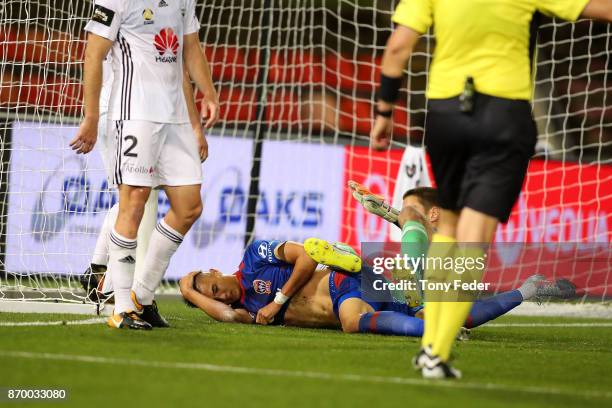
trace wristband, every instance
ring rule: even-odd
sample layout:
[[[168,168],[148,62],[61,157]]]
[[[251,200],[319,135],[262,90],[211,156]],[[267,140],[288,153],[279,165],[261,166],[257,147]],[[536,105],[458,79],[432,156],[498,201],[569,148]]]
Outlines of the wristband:
[[[391,118],[393,113],[393,109],[390,109],[386,111],[380,111],[376,105],[374,109],[375,116],[381,116],[387,118]]]
[[[381,73],[379,95],[379,99],[385,102],[393,104],[397,100],[402,81],[402,77],[392,78],[394,77],[389,77]]]
[[[285,304],[290,298],[282,293],[281,289],[277,289],[277,291],[274,299],[274,303],[281,305]]]

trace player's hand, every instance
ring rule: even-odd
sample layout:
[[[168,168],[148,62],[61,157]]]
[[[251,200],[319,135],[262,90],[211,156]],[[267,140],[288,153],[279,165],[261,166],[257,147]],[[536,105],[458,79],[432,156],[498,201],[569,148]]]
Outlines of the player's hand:
[[[75,137],[70,143],[70,147],[78,154],[85,154],[90,152],[94,147],[97,140],[98,120],[92,117],[85,117],[80,126]]]
[[[194,128],[194,132],[198,146],[198,151],[201,162],[204,162],[208,157],[208,145],[207,140],[201,127],[199,126],[196,128]]]
[[[210,128],[218,121],[219,115],[219,102],[216,93],[211,96],[205,96],[202,101],[202,117],[206,119],[205,125],[204,125],[206,129]]]
[[[181,293],[185,294],[186,293],[193,288],[193,283],[195,276],[201,271],[194,271],[182,277],[179,281],[179,286]]]
[[[271,324],[274,320],[275,315],[279,312],[282,306],[274,302],[272,302],[267,305],[259,310],[257,314],[256,321],[257,324],[266,325]]]
[[[374,126],[370,134],[370,140],[371,147],[377,150],[384,150],[389,148],[391,140],[392,126],[392,119],[377,115]]]

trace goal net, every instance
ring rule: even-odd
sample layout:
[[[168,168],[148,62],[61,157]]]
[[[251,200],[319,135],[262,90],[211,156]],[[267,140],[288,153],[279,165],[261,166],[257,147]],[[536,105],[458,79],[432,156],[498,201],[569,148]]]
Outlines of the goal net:
[[[426,160],[422,170],[402,161],[405,145],[423,147],[427,70],[436,41],[429,33],[421,39],[407,69],[408,74],[394,118],[393,149],[374,153],[367,146],[383,48],[393,28],[391,18],[396,0],[212,0],[198,3],[203,47],[210,63],[221,102],[221,121],[208,135],[211,156],[204,165],[204,212],[171,262],[166,278],[170,283],[191,270],[214,268],[230,274],[237,269],[245,242],[258,238],[300,241],[315,236],[359,247],[360,241],[379,242],[394,239],[390,227],[384,221],[366,213],[351,197],[345,185],[353,179],[392,201],[398,175],[410,178],[417,170],[428,171]],[[68,147],[82,114],[82,63],[85,40],[83,28],[92,11],[91,0],[7,0],[0,5],[0,180],[0,304],[13,306],[44,303],[43,311],[56,311],[57,305],[71,304],[95,311],[78,281],[89,262],[106,211],[116,200],[116,194],[108,189],[99,152],[77,157]],[[584,298],[607,299],[612,293],[610,242],[612,235],[612,113],[608,77],[610,70],[610,26],[587,21],[573,24],[544,18],[540,25],[536,53],[534,113],[539,131],[538,150],[529,170],[525,187],[509,223],[498,230],[495,241],[530,244],[535,252],[510,256],[489,278],[499,291],[514,288],[539,265],[547,265],[549,278],[565,277],[576,282]],[[564,263],[560,253],[581,253],[584,249],[594,251],[590,262]],[[167,199],[160,193],[158,214],[161,218],[170,208]],[[560,242],[581,243],[570,248],[554,246]]]

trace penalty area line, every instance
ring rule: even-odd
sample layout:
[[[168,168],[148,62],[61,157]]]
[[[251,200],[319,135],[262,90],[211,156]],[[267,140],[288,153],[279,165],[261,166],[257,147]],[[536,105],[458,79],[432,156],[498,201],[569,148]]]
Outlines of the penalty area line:
[[[597,327],[612,327],[612,322],[593,322],[589,323],[588,322],[584,323],[488,323],[482,326],[483,328],[488,327],[560,327],[569,328],[586,327],[590,328]]]
[[[337,374],[324,372],[276,369],[196,363],[114,358],[86,355],[79,355],[0,350],[0,357],[13,358],[22,358],[36,360],[47,360],[142,367],[172,369],[183,369],[227,373],[281,377],[303,378],[316,380],[373,383],[396,384],[414,386],[472,390],[482,391],[482,390],[529,393],[543,395],[553,395],[576,396],[588,398],[612,398],[612,392],[600,391],[583,391],[533,386],[521,386],[490,383],[480,383],[457,381],[436,381],[413,378],[362,375],[358,374]]]
[[[89,325],[102,323],[107,320],[104,318],[90,318],[92,319],[76,320],[50,321],[41,321],[19,322],[0,322],[0,327],[21,327],[44,326],[51,326],[74,325]]]

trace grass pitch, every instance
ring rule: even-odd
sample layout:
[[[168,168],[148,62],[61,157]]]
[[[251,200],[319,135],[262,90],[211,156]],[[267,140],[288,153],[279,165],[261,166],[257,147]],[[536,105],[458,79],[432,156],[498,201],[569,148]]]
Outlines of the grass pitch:
[[[415,407],[544,407],[612,407],[612,329],[611,321],[584,319],[501,317],[494,324],[540,323],[544,326],[486,326],[473,330],[471,339],[455,348],[457,367],[463,370],[464,380],[452,382],[426,382],[410,368],[410,359],[418,346],[418,339],[370,335],[347,335],[336,331],[238,325],[213,322],[200,311],[188,308],[178,300],[160,301],[160,308],[174,327],[146,332],[112,330],[103,325],[1,326],[9,322],[75,320],[75,316],[0,314],[0,388],[63,388],[68,390],[68,399],[52,405],[110,407],[124,405],[156,407],[175,406],[230,407],[381,407],[392,406]],[[603,325],[567,327],[576,323],[607,323]],[[38,403],[10,403],[34,407]]]

